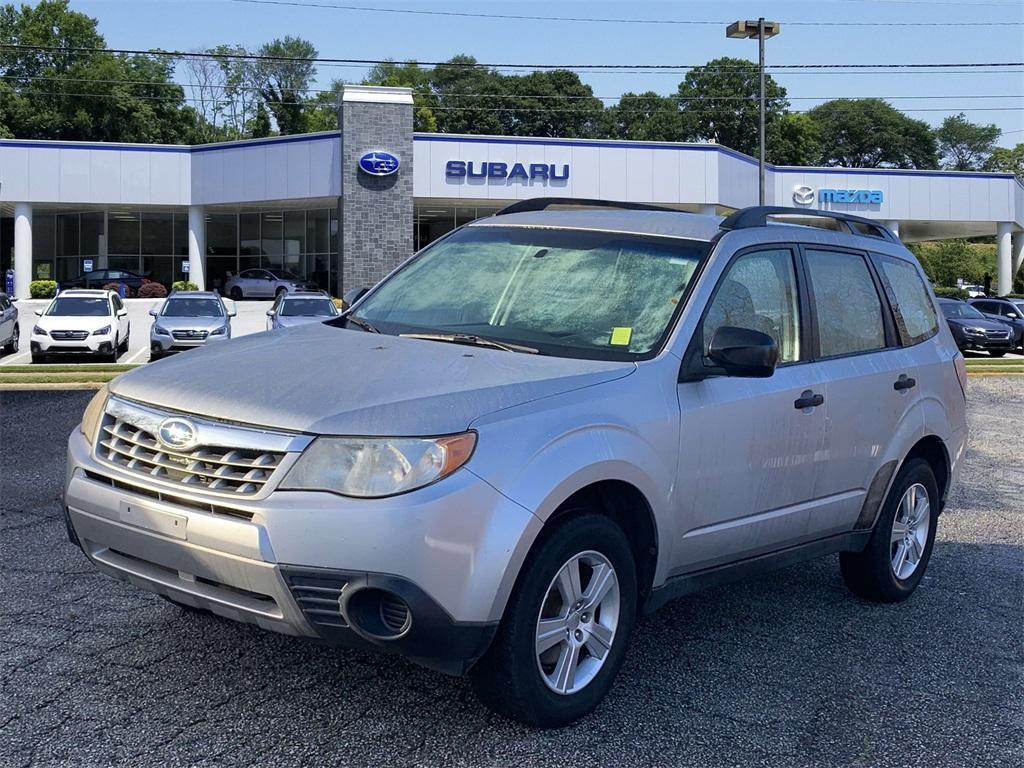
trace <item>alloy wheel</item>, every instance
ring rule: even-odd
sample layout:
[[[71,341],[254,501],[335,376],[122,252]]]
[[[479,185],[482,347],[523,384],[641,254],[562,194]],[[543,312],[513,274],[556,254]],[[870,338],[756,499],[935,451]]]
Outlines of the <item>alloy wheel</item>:
[[[921,483],[915,483],[906,490],[898,506],[892,527],[890,552],[892,570],[897,579],[906,580],[915,572],[923,557],[928,538],[930,526],[930,502],[927,490]]]
[[[561,567],[548,587],[536,624],[535,643],[537,664],[545,685],[557,694],[570,695],[582,690],[594,679],[604,665],[615,638],[621,605],[618,577],[610,561],[597,551],[586,551],[574,555]]]

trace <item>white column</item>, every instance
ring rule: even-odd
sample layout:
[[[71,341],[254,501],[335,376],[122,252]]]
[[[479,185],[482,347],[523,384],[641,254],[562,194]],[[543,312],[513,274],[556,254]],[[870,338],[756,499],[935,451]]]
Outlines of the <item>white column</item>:
[[[1019,272],[1024,262],[1024,231],[1017,231],[1012,234],[1011,241],[1012,260],[1011,273],[1011,278]]]
[[[31,204],[25,203],[15,203],[14,240],[15,297],[21,299],[31,298],[29,287],[32,280],[32,231],[33,213]]]
[[[190,206],[188,210],[188,255],[189,271],[187,279],[197,285],[200,290],[205,290],[205,214],[203,206]]]
[[[888,221],[884,221],[884,225],[889,229],[899,238],[900,236],[900,222],[895,220]]]
[[[1004,296],[1012,292],[1011,240],[1013,224],[1009,222],[998,222],[997,227],[997,253],[998,275],[997,292],[998,296]]]
[[[702,205],[700,208],[700,213],[704,215],[709,215],[713,216],[717,215],[716,205]]]

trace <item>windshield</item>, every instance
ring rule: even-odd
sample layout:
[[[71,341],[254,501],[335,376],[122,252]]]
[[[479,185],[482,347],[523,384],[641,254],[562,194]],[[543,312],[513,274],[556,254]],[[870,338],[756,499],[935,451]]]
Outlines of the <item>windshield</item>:
[[[985,319],[983,315],[976,309],[970,305],[965,303],[942,303],[942,308],[943,314],[948,318]]]
[[[337,316],[337,311],[333,301],[327,298],[292,298],[285,300],[282,304],[280,312],[281,316]]]
[[[166,301],[161,315],[168,317],[222,317],[224,313],[220,300],[214,299],[178,298]]]
[[[513,227],[479,226],[462,229],[424,251],[362,301],[355,315],[384,333],[425,332],[472,335],[533,347],[544,353],[558,356],[627,360],[654,353],[668,331],[682,297],[710,243],[603,232]]]
[[[106,297],[57,297],[46,311],[47,316],[73,316],[102,317],[111,315],[110,302]]]
[[[290,271],[279,269],[269,269],[268,272],[278,279],[293,280],[299,280],[299,277]]]

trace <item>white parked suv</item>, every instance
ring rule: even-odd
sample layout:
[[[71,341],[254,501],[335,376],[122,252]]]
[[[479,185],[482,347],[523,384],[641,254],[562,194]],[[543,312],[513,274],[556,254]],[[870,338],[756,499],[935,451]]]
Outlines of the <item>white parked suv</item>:
[[[35,312],[39,317],[32,331],[30,342],[32,362],[45,362],[50,356],[65,354],[94,354],[113,362],[128,349],[130,332],[128,314],[120,297],[112,291],[85,289],[72,289],[58,294],[45,309]]]
[[[846,584],[863,599],[895,603],[912,595],[928,564],[941,511],[961,465],[966,437],[964,363],[916,260],[887,228],[859,217],[794,209],[752,208],[721,218],[612,203],[555,200],[528,200],[456,230],[415,255],[336,319],[233,340],[121,376],[91,402],[69,442],[65,500],[69,535],[100,570],[178,603],[270,629],[342,645],[386,650],[451,673],[469,673],[480,700],[502,713],[540,727],[566,724],[596,708],[613,683],[640,615],[694,590],[836,552]]]

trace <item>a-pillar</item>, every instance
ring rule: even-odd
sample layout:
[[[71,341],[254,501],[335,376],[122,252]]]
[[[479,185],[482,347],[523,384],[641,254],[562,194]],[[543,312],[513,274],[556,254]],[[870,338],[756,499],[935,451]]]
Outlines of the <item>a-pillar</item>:
[[[1009,222],[1000,222],[997,226],[997,270],[998,274],[997,291],[998,296],[1004,296],[1012,292],[1012,262],[1011,249],[1013,224]]]
[[[32,231],[33,213],[31,204],[25,203],[16,203],[14,214],[14,257],[13,264],[15,275],[14,294],[16,298],[23,299],[30,298],[30,284],[32,280]]]
[[[891,220],[889,221],[885,221],[884,224],[898,239],[900,236],[900,222],[895,220]]]
[[[1012,259],[1011,274],[1011,278],[1017,275],[1024,263],[1024,231],[1017,231],[1012,233],[1011,242]]]
[[[196,284],[199,290],[205,290],[205,214],[203,206],[190,206],[188,210],[188,258],[189,270],[186,280]]]

